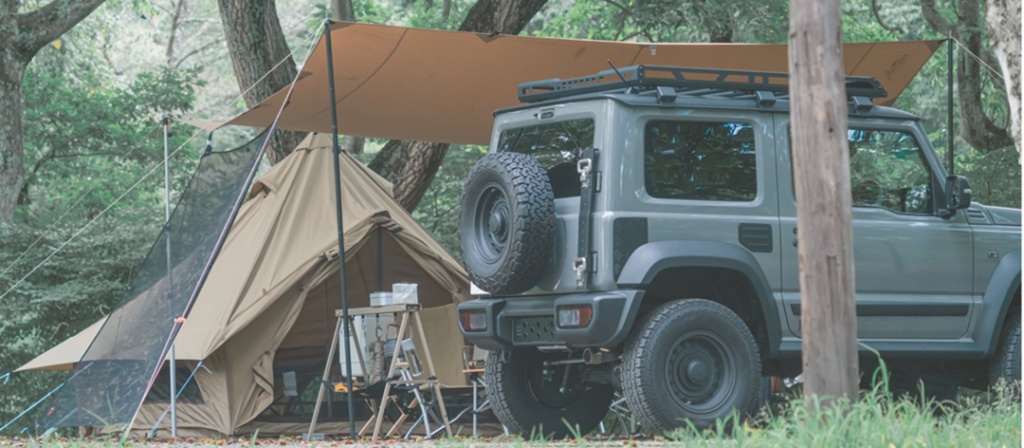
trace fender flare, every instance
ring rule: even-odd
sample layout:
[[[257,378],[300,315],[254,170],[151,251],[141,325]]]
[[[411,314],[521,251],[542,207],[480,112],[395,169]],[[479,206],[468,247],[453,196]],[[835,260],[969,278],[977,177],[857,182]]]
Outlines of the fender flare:
[[[990,357],[994,355],[1006,316],[1012,301],[1021,283],[1021,249],[1019,248],[1004,255],[993,272],[984,294],[975,327],[974,341],[984,348],[985,357]]]
[[[781,341],[781,326],[776,302],[766,276],[754,256],[747,250],[734,244],[719,242],[678,240],[647,243],[637,248],[627,260],[617,280],[619,288],[628,289],[646,289],[657,275],[665,269],[680,267],[709,267],[735,270],[747,277],[754,289],[762,312],[769,343],[769,352],[767,358],[777,358]],[[635,316],[641,301],[634,301],[630,315]]]

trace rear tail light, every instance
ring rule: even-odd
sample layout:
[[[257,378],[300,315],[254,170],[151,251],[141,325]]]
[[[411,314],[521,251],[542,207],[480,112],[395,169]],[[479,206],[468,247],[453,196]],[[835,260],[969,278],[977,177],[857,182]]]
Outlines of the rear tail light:
[[[487,330],[487,315],[485,310],[475,310],[473,311],[464,311],[460,312],[460,322],[463,330],[467,332],[481,332]]]
[[[582,306],[578,307],[560,307],[557,312],[558,320],[558,326],[561,328],[583,328],[588,326],[592,319],[593,315],[593,309],[589,306]]]

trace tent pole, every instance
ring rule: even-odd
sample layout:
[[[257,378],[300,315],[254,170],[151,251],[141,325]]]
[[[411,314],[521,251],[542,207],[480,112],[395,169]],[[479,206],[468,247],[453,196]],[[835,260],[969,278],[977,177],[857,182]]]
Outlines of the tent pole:
[[[167,259],[168,295],[169,301],[173,295],[172,286],[172,268],[171,245],[169,229],[171,212],[170,205],[169,158],[168,149],[169,117],[163,117],[164,136],[165,198],[165,211],[166,215],[165,226],[166,255]],[[170,412],[171,438],[177,437],[176,404],[176,372],[175,345],[172,345],[170,350],[169,359]]]
[[[352,362],[350,354],[350,332],[349,306],[346,285],[344,237],[343,216],[340,177],[340,163],[339,159],[341,150],[338,139],[336,101],[334,83],[333,58],[331,40],[331,23],[330,19],[324,19],[329,89],[331,104],[332,126],[332,141],[335,181],[336,208],[339,252],[339,266],[343,316],[343,330],[346,376],[348,414],[349,426],[352,440],[356,440],[355,416],[354,403],[352,399],[353,384],[352,373]],[[310,439],[314,436],[310,433]]]

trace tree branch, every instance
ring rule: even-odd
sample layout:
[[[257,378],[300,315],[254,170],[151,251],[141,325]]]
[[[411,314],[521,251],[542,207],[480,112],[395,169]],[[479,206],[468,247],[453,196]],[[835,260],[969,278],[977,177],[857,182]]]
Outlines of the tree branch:
[[[877,22],[881,27],[887,31],[892,32],[904,33],[904,30],[900,27],[891,27],[885,24],[879,14],[879,9],[877,4],[877,0],[871,0],[872,11]]]
[[[22,51],[28,55],[34,55],[39,49],[60,36],[95,10],[105,0],[54,0],[48,4],[38,9],[18,16],[18,20],[24,32],[18,44]]]
[[[631,16],[633,15],[631,11],[621,4],[613,0],[605,0],[605,2],[617,7],[628,15]]]
[[[926,21],[931,27],[935,31],[942,34],[959,38],[957,33],[955,27],[939,14],[935,6],[935,0],[922,0],[920,1],[922,13]]]
[[[175,69],[178,69],[183,62],[188,58],[201,52],[213,46],[221,43],[222,41],[218,40],[214,40],[188,53],[179,59],[175,65]]]

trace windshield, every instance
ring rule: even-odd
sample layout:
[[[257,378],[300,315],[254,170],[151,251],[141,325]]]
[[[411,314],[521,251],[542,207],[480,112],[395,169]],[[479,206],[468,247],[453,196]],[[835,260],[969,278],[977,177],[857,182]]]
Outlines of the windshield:
[[[576,169],[576,164],[584,149],[592,147],[594,140],[594,119],[582,119],[548,123],[504,130],[500,135],[497,148],[498,152],[517,152],[530,155],[546,170],[553,189],[555,198],[575,197],[580,195],[581,188],[579,175]]]

